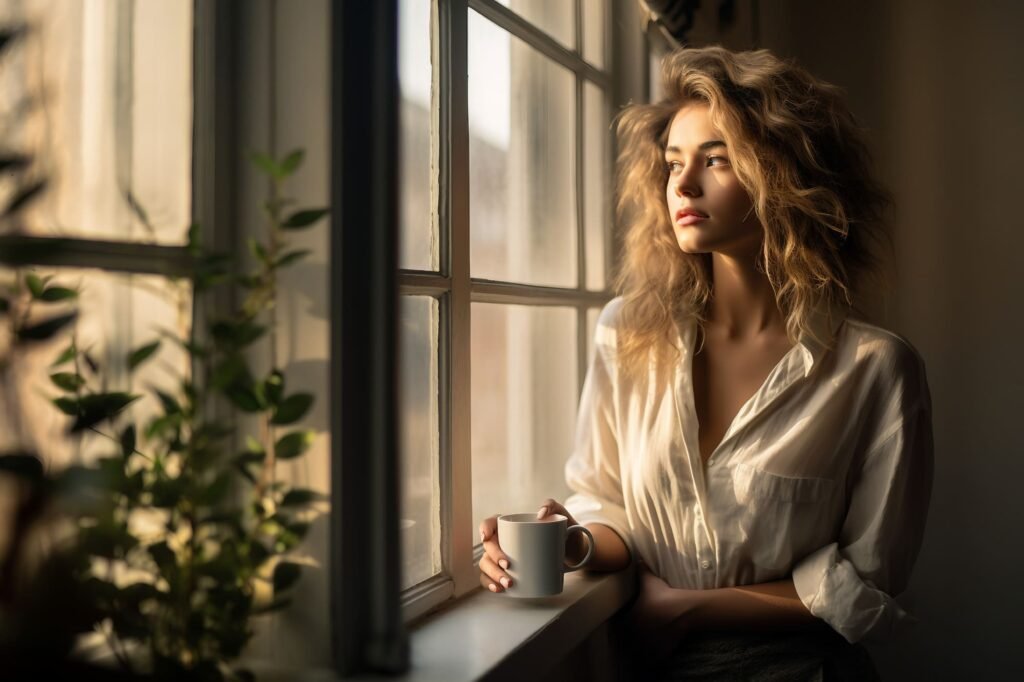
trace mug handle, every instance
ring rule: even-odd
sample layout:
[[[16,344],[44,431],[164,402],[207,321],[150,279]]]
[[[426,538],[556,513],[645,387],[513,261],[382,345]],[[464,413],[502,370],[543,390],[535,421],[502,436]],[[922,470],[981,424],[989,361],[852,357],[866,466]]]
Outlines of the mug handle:
[[[595,544],[595,543],[592,533],[588,529],[581,525],[575,525],[567,528],[567,536],[573,532],[578,531],[584,533],[589,539],[587,552],[584,558],[575,565],[564,568],[564,572],[572,572],[584,567],[591,557]]]

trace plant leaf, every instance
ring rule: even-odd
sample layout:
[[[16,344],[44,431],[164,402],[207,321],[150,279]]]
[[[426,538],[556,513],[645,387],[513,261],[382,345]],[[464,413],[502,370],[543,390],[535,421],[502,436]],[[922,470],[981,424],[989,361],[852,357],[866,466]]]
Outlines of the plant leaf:
[[[278,369],[274,369],[268,376],[264,382],[263,391],[264,396],[269,404],[274,405],[278,405],[283,395],[284,387],[284,374]]]
[[[27,273],[25,276],[25,283],[33,299],[38,299],[42,296],[45,286],[41,278],[37,275],[33,273]]]
[[[280,507],[299,506],[304,506],[319,501],[323,501],[329,499],[320,492],[308,489],[294,489],[287,492],[280,503]]]
[[[304,158],[304,150],[300,149],[294,150],[280,162],[279,167],[283,178],[290,176],[301,164]]]
[[[71,360],[75,357],[77,350],[72,342],[58,357],[57,357],[51,365],[51,367],[56,367]]]
[[[20,454],[10,454],[0,455],[0,471],[19,476],[35,481],[40,481],[43,477],[44,471],[42,463],[35,455],[18,453]]]
[[[156,352],[161,344],[159,339],[139,347],[130,352],[128,356],[128,365],[129,371],[132,371],[149,358]]]
[[[264,263],[269,263],[269,256],[263,244],[254,238],[250,238],[248,241],[248,245],[251,253],[259,260]]]
[[[280,438],[275,445],[275,457],[278,459],[292,459],[301,455],[306,452],[312,443],[315,437],[315,432],[308,430],[291,432]]]
[[[323,208],[321,209],[304,209],[293,213],[282,223],[281,227],[285,229],[302,229],[310,226],[325,216],[330,210]]]
[[[251,156],[252,162],[261,170],[275,179],[280,179],[281,175],[281,170],[277,163],[267,154],[260,152],[254,152]]]
[[[312,405],[314,400],[314,395],[307,393],[297,393],[288,397],[281,402],[276,409],[270,423],[278,425],[285,425],[294,423],[303,417],[308,411]]]
[[[252,389],[246,386],[235,384],[224,389],[224,394],[233,404],[244,412],[253,413],[262,411],[264,407],[259,398]]]
[[[136,444],[136,431],[134,425],[130,425],[125,428],[120,437],[120,441],[123,456],[127,458],[134,452]]]
[[[78,297],[78,291],[65,287],[56,286],[50,287],[43,290],[39,298],[43,301],[48,302],[56,302],[68,300]]]
[[[59,397],[52,400],[55,406],[65,414],[71,416],[76,416],[79,411],[79,403],[77,399],[68,397]]]
[[[71,428],[71,432],[77,432],[88,428],[104,420],[114,417],[130,404],[142,396],[120,392],[85,395],[78,400],[78,416]]]
[[[311,253],[311,250],[301,249],[287,252],[277,259],[274,265],[275,268],[280,268],[285,267],[305,257]]]
[[[75,392],[85,385],[85,379],[80,375],[76,373],[66,372],[59,372],[50,375],[51,380],[55,385],[64,390],[70,392]]]
[[[21,341],[42,341],[50,338],[77,318],[77,311],[52,317],[31,326],[18,330],[17,335]]]
[[[273,574],[273,584],[275,596],[291,587],[297,582],[301,575],[301,565],[295,563],[282,561],[275,566]]]

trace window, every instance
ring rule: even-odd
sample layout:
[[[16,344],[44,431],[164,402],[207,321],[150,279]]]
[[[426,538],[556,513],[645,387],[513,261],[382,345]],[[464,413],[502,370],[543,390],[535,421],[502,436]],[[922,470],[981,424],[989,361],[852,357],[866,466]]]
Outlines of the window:
[[[608,298],[611,246],[610,7],[606,0],[400,0],[399,9],[400,122],[402,139],[399,267],[402,404],[402,583],[407,620],[479,586],[474,562],[481,552],[475,526],[487,515],[534,508],[543,497],[566,498],[563,467],[570,450],[576,410],[597,314]]]
[[[102,365],[113,390],[166,385],[168,373],[156,364],[143,367],[131,378],[125,368],[127,352],[159,336],[161,326],[180,333],[191,325],[191,292],[187,285],[171,283],[164,275],[187,274],[186,240],[192,212],[193,46],[193,7],[191,3],[68,3],[57,0],[29,0],[0,6],[0,21],[6,26],[27,25],[27,31],[4,51],[0,81],[3,98],[4,152],[29,154],[33,163],[20,180],[8,173],[0,182],[4,205],[28,183],[45,177],[46,189],[14,217],[5,217],[0,237],[0,253],[34,253],[28,264],[18,258],[18,265],[71,286],[82,284],[75,341]],[[38,381],[63,347],[48,346],[18,358],[18,371],[8,376],[8,396],[18,404],[0,412],[15,419],[23,444],[39,446],[41,455],[57,466],[89,452],[73,452],[68,439],[57,437],[66,420],[49,404],[47,387]],[[187,367],[187,353],[165,343],[159,354],[162,366]],[[5,284],[19,272],[5,265],[1,271]],[[140,405],[136,418],[144,418],[146,407]],[[59,251],[51,248],[57,238],[63,243]]]

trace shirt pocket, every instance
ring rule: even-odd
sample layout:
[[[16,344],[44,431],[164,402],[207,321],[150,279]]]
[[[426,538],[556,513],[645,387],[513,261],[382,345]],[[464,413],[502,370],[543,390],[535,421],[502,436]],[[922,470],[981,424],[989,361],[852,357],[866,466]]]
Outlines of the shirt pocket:
[[[764,571],[781,574],[791,570],[795,562],[821,546],[827,544],[834,525],[832,515],[836,484],[830,479],[811,477],[795,477],[776,474],[748,465],[741,465],[734,467],[732,481],[736,507],[730,535],[732,550]]]

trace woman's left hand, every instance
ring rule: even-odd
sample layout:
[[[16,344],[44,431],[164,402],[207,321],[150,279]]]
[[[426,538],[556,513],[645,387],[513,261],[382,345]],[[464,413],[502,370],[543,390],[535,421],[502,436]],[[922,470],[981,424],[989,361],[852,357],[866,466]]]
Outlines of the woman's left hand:
[[[638,596],[632,607],[625,615],[625,627],[634,649],[642,657],[660,660],[667,657],[693,627],[691,615],[697,604],[697,591],[673,588],[649,569],[643,562],[638,564]]]

